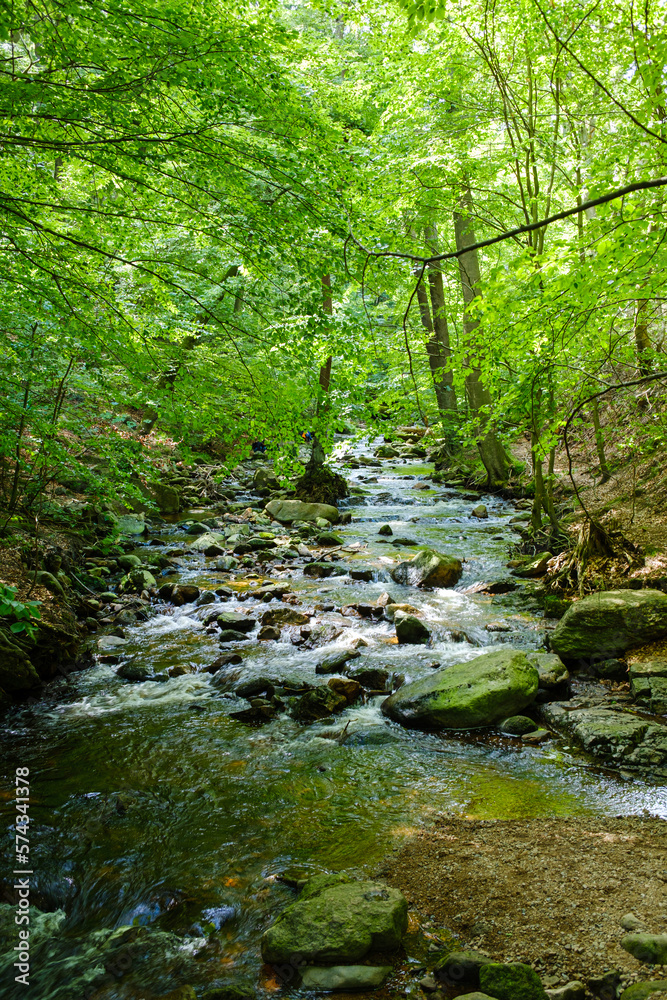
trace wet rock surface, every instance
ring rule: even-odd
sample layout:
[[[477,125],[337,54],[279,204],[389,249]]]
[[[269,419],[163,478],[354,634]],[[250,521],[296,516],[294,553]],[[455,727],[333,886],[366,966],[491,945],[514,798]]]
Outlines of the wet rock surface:
[[[640,646],[667,635],[667,594],[654,590],[637,590],[607,591],[590,595],[572,604],[558,624],[551,637],[551,648],[566,661],[593,657],[602,660],[620,656],[633,646]]]
[[[430,549],[424,549],[412,560],[401,562],[392,572],[392,578],[399,584],[417,587],[453,587],[459,580],[462,574],[462,564],[457,558],[439,553]]]
[[[335,962],[355,963],[372,951],[392,952],[399,948],[407,928],[408,905],[402,893],[379,882],[365,881],[356,882],[342,875],[322,875],[309,879],[296,901],[286,908],[262,937],[262,954],[266,962],[286,962],[297,953],[306,963]]]
[[[655,720],[640,717],[633,713],[603,706],[577,707],[576,701],[565,703],[552,702],[543,707],[542,716],[548,724],[578,740],[583,748],[611,765],[644,772],[659,778],[667,778],[667,726]]]
[[[383,714],[406,725],[430,728],[465,729],[491,724],[526,707],[533,701],[538,687],[538,672],[522,652],[509,650],[484,654],[464,664],[455,664],[424,679],[403,686],[382,705]]]

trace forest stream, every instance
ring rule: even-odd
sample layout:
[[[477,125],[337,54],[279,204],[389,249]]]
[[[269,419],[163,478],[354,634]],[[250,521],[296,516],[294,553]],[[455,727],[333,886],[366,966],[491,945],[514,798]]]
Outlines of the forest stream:
[[[18,766],[30,768],[34,971],[34,995],[49,1000],[86,997],[128,924],[145,928],[140,946],[106,998],[158,997],[182,981],[200,987],[232,982],[271,985],[259,953],[260,934],[293,895],[284,879],[325,870],[372,874],[393,849],[438,814],[483,818],[529,818],[570,815],[667,815],[665,789],[611,773],[561,738],[534,747],[483,729],[463,736],[405,729],[380,714],[385,695],[372,695],[331,719],[303,726],[286,713],[258,727],[228,717],[249,703],[215,686],[210,673],[190,672],[162,683],[131,683],[118,677],[116,664],[99,663],[53,683],[40,703],[14,708],[5,721],[10,773]],[[476,500],[428,481],[432,467],[407,460],[349,472],[349,481],[366,492],[352,504],[353,523],[335,529],[344,537],[340,566],[373,570],[370,582],[354,581],[348,574],[321,580],[304,577],[301,566],[267,574],[267,579],[289,582],[303,609],[316,612],[310,625],[336,625],[343,633],[328,646],[305,650],[293,645],[286,629],[279,642],[248,641],[221,647],[241,653],[243,678],[265,676],[315,684],[315,662],[360,637],[365,643],[354,666],[380,667],[411,680],[504,644],[531,650],[544,646],[545,622],[527,582],[514,580],[506,566],[515,505],[493,495],[479,497],[490,515],[485,521],[470,516]],[[127,627],[121,661],[150,666],[156,673],[178,665],[203,669],[221,653],[220,643],[203,622],[211,607],[159,605],[153,617]],[[393,583],[391,567],[414,551],[377,534],[385,522],[395,533],[464,559],[464,575],[455,590],[423,591]],[[383,591],[420,609],[433,635],[429,646],[397,645],[392,622],[342,616],[340,606],[375,601]],[[213,592],[223,584],[235,593],[221,608],[246,612],[258,602],[243,598],[262,578],[217,574],[202,553],[181,556],[178,580]],[[205,512],[189,512],[151,532],[170,547],[190,541],[182,522]],[[464,592],[477,582],[492,580],[519,583],[515,591],[497,596]],[[330,734],[348,725],[343,741]],[[420,479],[429,483],[429,490],[413,489]],[[11,918],[14,908],[7,903],[3,919]],[[452,641],[451,630],[468,639]]]

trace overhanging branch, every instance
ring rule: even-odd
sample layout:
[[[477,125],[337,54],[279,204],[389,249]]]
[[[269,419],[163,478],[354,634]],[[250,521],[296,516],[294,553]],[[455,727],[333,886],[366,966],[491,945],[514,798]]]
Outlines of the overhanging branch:
[[[595,199],[591,199],[576,206],[562,211],[537,222],[521,226],[498,235],[472,244],[462,249],[430,257],[424,257],[396,251],[372,251],[366,248],[350,233],[350,238],[368,256],[377,258],[388,257],[412,261],[421,264],[430,264],[457,258],[467,253],[493,245],[508,239],[543,228],[552,223],[563,220],[571,216],[617,199],[633,192],[667,186],[667,176],[651,180],[638,182],[617,189]]]

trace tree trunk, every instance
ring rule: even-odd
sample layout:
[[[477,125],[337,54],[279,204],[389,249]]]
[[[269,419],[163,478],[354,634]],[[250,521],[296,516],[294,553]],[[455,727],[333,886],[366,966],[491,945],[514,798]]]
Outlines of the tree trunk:
[[[333,315],[333,304],[331,290],[331,274],[324,274],[321,279],[323,298],[322,306],[324,313],[329,316]],[[313,440],[311,456],[309,463],[309,467],[323,466],[326,457],[324,449],[316,434]],[[329,394],[333,356],[329,356],[324,365],[321,366],[319,376],[319,384],[324,393]],[[318,416],[326,410],[326,401],[319,399],[317,405],[316,412]]]
[[[504,483],[507,479],[508,456],[493,430],[487,430],[488,415],[491,405],[491,396],[482,379],[480,366],[475,362],[474,336],[479,327],[479,320],[470,315],[469,308],[479,294],[480,278],[479,261],[477,251],[471,251],[460,255],[458,259],[464,305],[463,330],[468,356],[466,363],[469,373],[466,377],[466,394],[471,411],[476,414],[479,452],[491,486]],[[477,241],[469,217],[469,210],[471,202],[469,189],[465,190],[460,206],[463,211],[454,213],[454,223],[457,249],[461,251]]]
[[[457,410],[457,402],[454,387],[453,372],[451,366],[452,355],[449,334],[442,271],[438,264],[430,264],[428,270],[428,276],[432,315],[433,339],[427,346],[438,399],[439,408],[444,418],[445,411],[450,415]],[[432,253],[438,253],[438,236],[436,223],[432,223],[425,228],[425,244]]]
[[[604,439],[600,423],[599,415],[598,400],[594,398],[591,402],[591,410],[594,432],[596,448],[598,456],[600,472],[602,477],[601,483],[606,483],[610,478],[611,474],[607,465],[604,444]]]
[[[443,350],[443,345],[438,335],[438,329],[442,329],[443,316],[447,350],[449,350],[449,343],[446,319],[444,312],[438,318],[438,326],[434,328],[429,305],[429,297],[422,277],[415,292],[422,325],[429,335],[426,345],[426,351],[432,375],[437,404],[441,419],[445,420],[452,409],[456,410],[456,400],[452,390],[448,395],[446,364],[447,366],[447,356]],[[443,277],[439,274],[441,290]],[[454,405],[450,405],[452,397]],[[433,293],[430,299],[433,303]],[[444,305],[444,291],[442,297]],[[432,277],[429,273],[429,282]],[[434,314],[436,307],[434,302]]]
[[[647,315],[648,299],[638,299],[634,319],[634,334],[636,350],[640,365],[640,370],[642,375],[647,375],[650,371],[650,353],[652,346],[648,330]]]
[[[433,320],[434,336],[427,346],[440,411],[457,412],[457,402],[453,382],[453,373],[451,367],[451,351],[442,276],[440,269],[432,265],[429,269],[429,285]]]

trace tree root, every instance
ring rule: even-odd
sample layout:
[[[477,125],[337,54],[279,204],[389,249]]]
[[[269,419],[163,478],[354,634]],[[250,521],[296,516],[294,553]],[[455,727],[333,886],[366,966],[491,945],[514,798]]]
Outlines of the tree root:
[[[580,528],[576,544],[572,550],[562,552],[551,567],[546,581],[549,591],[554,592],[576,589],[581,593],[595,591],[606,585],[604,581],[616,577],[626,576],[630,571],[643,565],[644,561],[639,547],[626,538],[620,530],[608,530],[599,522],[591,518],[586,518]]]
[[[346,480],[341,476],[334,472],[328,466],[312,463],[307,467],[305,473],[296,483],[296,498],[305,501],[330,504],[335,506],[337,501],[347,496],[349,492]]]

